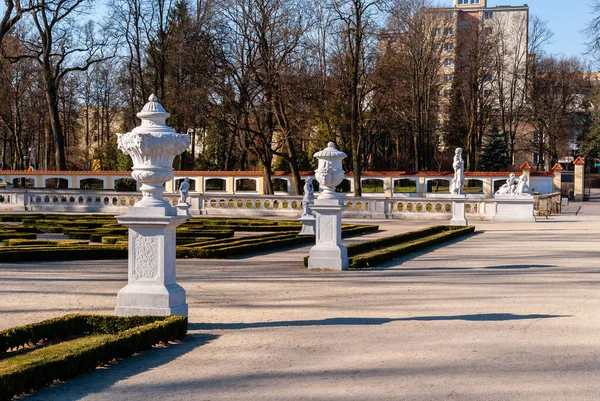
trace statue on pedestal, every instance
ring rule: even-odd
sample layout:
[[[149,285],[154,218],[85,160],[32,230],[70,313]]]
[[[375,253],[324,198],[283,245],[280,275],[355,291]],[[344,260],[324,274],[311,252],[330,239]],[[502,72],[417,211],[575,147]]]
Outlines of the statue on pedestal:
[[[179,190],[180,196],[179,203],[186,203],[188,196],[190,184],[189,186],[189,178],[185,177],[184,181],[181,184]]]
[[[303,210],[303,216],[311,215],[310,206],[313,202],[314,196],[313,177],[308,177],[305,181],[304,189],[304,193],[302,202]]]
[[[464,161],[462,158],[462,148],[456,148],[453,162],[454,176],[452,181],[450,190],[451,194],[458,195],[462,195],[465,182],[464,173]]]
[[[519,178],[518,182],[516,186],[516,195],[527,195],[531,192],[527,183],[528,179],[528,177],[526,174],[522,174]]]

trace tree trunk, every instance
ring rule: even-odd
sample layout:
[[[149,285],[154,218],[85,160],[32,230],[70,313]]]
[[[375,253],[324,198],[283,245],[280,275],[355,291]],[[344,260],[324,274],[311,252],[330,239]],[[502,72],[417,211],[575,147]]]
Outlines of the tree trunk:
[[[64,137],[61,125],[60,118],[58,100],[57,89],[52,78],[47,76],[46,77],[46,98],[48,106],[50,122],[50,125],[53,137],[55,149],[54,150],[55,168],[60,171],[63,171],[67,169],[66,164],[65,150]]]

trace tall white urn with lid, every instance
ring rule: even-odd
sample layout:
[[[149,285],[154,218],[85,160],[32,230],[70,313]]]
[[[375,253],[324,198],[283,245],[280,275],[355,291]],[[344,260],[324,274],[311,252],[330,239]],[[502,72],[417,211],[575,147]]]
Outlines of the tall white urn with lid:
[[[117,216],[118,222],[129,227],[128,284],[118,292],[115,314],[123,316],[138,315],[188,315],[185,290],[176,282],[175,228],[186,221],[186,215],[178,215],[177,209],[163,199],[164,183],[173,178],[172,164],[175,156],[187,149],[191,138],[187,135],[178,134],[164,123],[169,115],[153,94],[138,116],[142,121],[141,125],[126,134],[118,134],[118,148],[132,157],[134,163],[132,175],[138,182],[143,195],[141,200],[128,209],[127,215]]]
[[[339,195],[335,190],[336,186],[340,184],[344,177],[344,171],[342,165],[342,160],[347,157],[345,153],[336,149],[334,143],[330,142],[325,149],[313,155],[319,160],[318,168],[315,172],[315,176],[320,186],[321,193],[310,208],[316,214],[316,245],[310,249],[308,268],[314,269],[347,270],[348,266],[347,249],[341,244],[341,215],[343,208],[343,204]]]

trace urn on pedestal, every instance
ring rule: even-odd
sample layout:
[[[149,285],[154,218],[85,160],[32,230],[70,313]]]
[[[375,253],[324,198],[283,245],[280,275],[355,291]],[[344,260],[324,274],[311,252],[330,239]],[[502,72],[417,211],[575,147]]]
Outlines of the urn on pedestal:
[[[129,209],[126,215],[117,216],[118,222],[129,227],[128,284],[118,292],[115,314],[124,316],[135,315],[188,315],[185,290],[176,283],[175,228],[185,222],[186,216],[178,215],[177,209],[163,199],[164,183],[173,178],[172,164],[175,156],[188,148],[190,141],[189,136],[178,134],[164,123],[170,114],[166,112],[153,94],[138,116],[142,121],[140,126],[125,134],[118,134],[118,148],[132,157],[134,163],[132,175],[141,185],[142,199]]]
[[[326,149],[313,154],[319,161],[318,168],[315,172],[316,178],[320,185],[321,193],[310,209],[316,214],[316,245],[310,249],[308,267],[314,269],[347,270],[348,266],[347,249],[341,244],[341,214],[344,207],[339,195],[335,191],[336,186],[340,184],[344,177],[344,172],[342,166],[342,160],[346,157],[345,153],[336,149],[333,142],[329,142]]]

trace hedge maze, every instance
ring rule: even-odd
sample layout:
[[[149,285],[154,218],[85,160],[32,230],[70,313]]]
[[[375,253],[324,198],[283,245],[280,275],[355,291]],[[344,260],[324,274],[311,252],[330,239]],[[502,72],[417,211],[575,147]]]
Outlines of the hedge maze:
[[[0,215],[0,239],[3,245],[0,249],[0,262],[112,259],[127,259],[128,228],[118,224],[116,218],[102,215],[29,215]],[[240,219],[215,218],[192,218],[176,229],[177,258],[223,258],[230,256],[261,252],[310,243],[314,241],[314,236],[298,236],[301,226],[300,222],[293,220]],[[342,228],[343,236],[362,234],[379,230],[377,225],[357,225],[345,224]],[[37,235],[43,233],[55,233],[67,235],[68,240],[59,240],[37,239]]]

